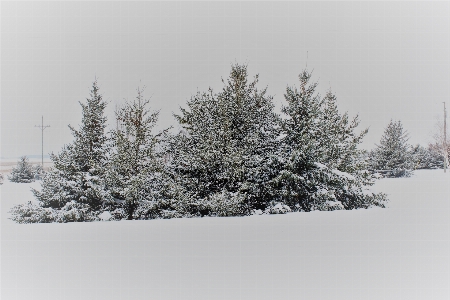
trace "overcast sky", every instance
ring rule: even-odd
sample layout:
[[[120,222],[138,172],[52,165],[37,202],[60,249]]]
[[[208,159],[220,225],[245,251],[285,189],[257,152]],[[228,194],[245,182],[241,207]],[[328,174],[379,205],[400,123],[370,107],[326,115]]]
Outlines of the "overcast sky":
[[[268,93],[273,96],[278,109],[283,103],[286,86],[298,85],[298,74],[307,66],[311,70],[322,94],[330,87],[336,94],[340,111],[348,111],[351,117],[359,113],[361,121],[360,129],[371,126],[362,147],[370,150],[377,143],[390,119],[401,120],[410,134],[410,143],[428,144],[437,116],[442,116],[443,100],[450,107],[450,2],[163,2],[7,2],[1,1],[1,157],[13,158],[23,155],[41,155],[41,131],[36,127],[44,115],[44,125],[51,125],[44,133],[44,153],[57,152],[73,139],[67,124],[78,127],[81,120],[81,108],[78,102],[88,98],[92,81],[97,77],[103,95],[110,103],[107,113],[112,125],[114,105],[136,96],[136,87],[146,86],[145,96],[151,99],[152,108],[161,110],[159,127],[177,126],[171,112],[177,112],[196,91],[205,91],[210,85],[217,93],[222,87],[221,77],[227,77],[232,63],[247,63],[250,76],[260,74],[260,87],[268,86]]]

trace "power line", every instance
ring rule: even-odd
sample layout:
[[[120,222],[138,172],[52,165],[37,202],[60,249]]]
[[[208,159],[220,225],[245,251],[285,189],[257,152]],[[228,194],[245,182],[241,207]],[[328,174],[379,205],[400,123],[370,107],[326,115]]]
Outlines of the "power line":
[[[42,136],[42,168],[44,168],[43,155],[43,137],[44,129],[48,127],[50,127],[50,125],[48,125],[44,126],[43,123],[43,115],[42,117],[42,121],[41,125],[35,125],[35,127],[41,128]]]

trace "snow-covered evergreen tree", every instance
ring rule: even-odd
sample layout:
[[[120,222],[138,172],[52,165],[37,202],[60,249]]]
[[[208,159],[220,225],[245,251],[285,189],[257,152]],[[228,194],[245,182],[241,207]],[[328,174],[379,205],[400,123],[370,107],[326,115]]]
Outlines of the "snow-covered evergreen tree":
[[[247,66],[236,64],[231,67],[230,77],[226,80],[222,80],[224,84],[222,92],[214,93],[211,89],[203,93],[199,92],[188,101],[188,109],[181,109],[181,114],[175,116],[183,128],[182,132],[175,136],[171,143],[170,155],[171,159],[170,165],[180,184],[192,195],[189,203],[192,214],[203,215],[233,215],[248,214],[251,209],[265,208],[268,202],[272,197],[268,183],[276,171],[277,151],[278,121],[279,117],[273,111],[273,104],[271,96],[266,95],[266,88],[261,90],[257,89],[258,75],[252,81],[248,82]],[[217,204],[227,197],[235,208],[233,212],[222,210],[223,204]]]
[[[293,87],[287,87],[285,97],[287,104],[281,111],[287,116],[282,122],[282,155],[284,162],[283,169],[273,181],[273,185],[278,189],[279,202],[283,202],[293,210],[301,211],[364,208],[372,206],[384,206],[385,196],[381,194],[372,194],[366,190],[368,186],[373,184],[373,179],[367,170],[367,166],[363,158],[363,151],[356,148],[368,130],[358,134],[354,132],[359,123],[356,117],[350,123],[347,114],[342,115],[338,112],[336,104],[336,97],[329,91],[323,99],[316,91],[317,83],[310,84],[311,73],[305,70],[300,75],[300,88]]]
[[[8,179],[13,182],[20,183],[26,183],[33,182],[35,179],[35,173],[32,164],[31,164],[26,156],[22,156],[18,162],[16,167],[12,169],[12,171],[9,176],[8,174]]]
[[[329,90],[323,100],[321,111],[319,118],[319,126],[320,130],[317,138],[319,142],[318,151],[320,158],[328,167],[346,172],[353,173],[363,170],[367,170],[368,167],[364,159],[364,151],[359,149],[358,146],[368,132],[367,128],[358,133],[355,132],[359,124],[359,120],[357,116],[350,120],[347,112],[340,114],[337,108],[337,100],[335,95]]]
[[[143,98],[142,91],[138,87],[136,100],[131,103],[127,102],[122,108],[116,111],[118,127],[113,133],[112,142],[114,149],[111,155],[107,177],[108,186],[115,201],[112,207],[117,212],[121,210],[124,218],[130,219],[140,219],[154,217],[160,207],[161,203],[165,201],[164,189],[168,179],[164,177],[163,153],[155,148],[161,144],[161,139],[166,134],[167,130],[154,135],[152,131],[157,122],[159,111],[151,112],[147,107],[150,101]]]
[[[0,185],[4,183],[3,182],[4,178],[2,173],[0,173]]]
[[[386,128],[382,137],[381,136],[380,144],[369,154],[371,167],[375,172],[380,171],[387,177],[397,177],[410,176],[414,167],[414,159],[411,152],[411,146],[407,143],[409,138],[407,133],[403,128],[401,121],[394,122],[392,119]]]
[[[32,190],[39,203],[40,207],[48,210],[56,210],[52,213],[61,216],[61,211],[70,207],[70,211],[78,210],[80,217],[66,219],[58,217],[53,219],[59,222],[72,221],[92,220],[92,216],[83,218],[83,213],[99,211],[102,205],[111,202],[110,193],[105,189],[104,174],[104,169],[107,159],[107,138],[105,134],[106,122],[104,111],[107,104],[99,93],[98,82],[94,81],[91,92],[91,97],[87,99],[87,104],[79,103],[82,107],[82,122],[79,130],[75,130],[72,126],[68,125],[75,139],[71,144],[65,146],[59,154],[51,154],[51,159],[54,164],[53,168],[45,174],[41,183],[41,190]],[[21,207],[16,207],[12,212],[20,213]],[[15,216],[18,222],[21,216]],[[46,222],[44,219],[36,222]]]

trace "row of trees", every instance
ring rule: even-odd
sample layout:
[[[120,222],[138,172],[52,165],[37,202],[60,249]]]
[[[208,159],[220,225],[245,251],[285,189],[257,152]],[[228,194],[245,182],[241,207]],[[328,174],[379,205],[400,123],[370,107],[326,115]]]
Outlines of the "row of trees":
[[[420,145],[411,146],[408,142],[408,133],[405,131],[401,122],[391,120],[386,129],[379,143],[376,148],[369,152],[368,158],[369,166],[373,172],[379,172],[387,177],[399,177],[410,176],[415,169],[434,169],[443,168],[444,160],[444,156],[450,153],[443,149],[442,144],[437,141],[426,148]]]
[[[12,210],[12,219],[20,223],[86,221],[105,219],[141,219],[210,216],[239,216],[266,213],[283,213],[289,211],[305,211],[367,208],[374,206],[384,207],[386,200],[385,194],[375,194],[368,191],[375,178],[369,171],[363,150],[357,149],[367,131],[355,132],[359,122],[357,117],[350,119],[347,114],[340,114],[337,109],[336,98],[330,91],[323,97],[316,92],[317,83],[310,83],[311,74],[305,70],[299,75],[300,87],[288,87],[285,94],[286,104],[282,109],[283,117],[275,113],[273,101],[266,88],[257,89],[258,75],[248,81],[247,65],[232,65],[230,75],[219,93],[214,93],[212,89],[195,94],[175,117],[183,129],[174,135],[168,129],[153,134],[159,112],[152,112],[139,89],[135,100],[124,104],[116,113],[117,128],[111,132],[106,132],[105,102],[99,92],[96,81],[86,104],[80,103],[84,113],[79,131],[70,126],[74,137],[73,143],[65,146],[59,154],[50,154],[54,166],[43,178],[41,191],[32,190],[38,202],[16,206]]]

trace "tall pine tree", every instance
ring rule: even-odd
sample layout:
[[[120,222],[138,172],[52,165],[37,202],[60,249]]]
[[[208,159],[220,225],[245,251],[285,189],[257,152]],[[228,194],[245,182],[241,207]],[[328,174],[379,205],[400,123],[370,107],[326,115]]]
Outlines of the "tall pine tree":
[[[111,197],[106,189],[103,177],[107,160],[107,138],[105,132],[107,118],[103,115],[107,104],[99,93],[99,88],[96,81],[94,80],[90,96],[85,104],[80,102],[82,109],[82,120],[79,131],[68,125],[74,137],[73,143],[65,146],[59,154],[51,154],[51,158],[55,166],[50,171],[46,173],[41,184],[42,188],[41,191],[33,190],[35,196],[41,203],[44,208],[48,207],[58,209],[64,207],[67,203],[72,201],[90,208],[97,211],[103,204],[111,201]]]
[[[282,122],[282,130],[283,134],[281,152],[284,163],[283,169],[272,183],[278,191],[279,201],[285,203],[293,210],[299,210],[303,211],[366,208],[372,206],[384,206],[385,197],[381,194],[377,195],[367,191],[367,186],[373,184],[373,177],[366,171],[367,167],[363,158],[363,151],[356,148],[368,130],[365,130],[358,134],[354,132],[358,124],[357,116],[350,122],[346,113],[342,115],[338,112],[336,104],[336,97],[329,91],[323,99],[316,91],[317,83],[310,83],[311,73],[305,70],[299,76],[301,88],[287,87],[285,98],[288,104],[281,110],[286,116]]]
[[[272,165],[276,164],[277,156],[278,116],[273,112],[274,107],[271,96],[266,95],[266,88],[261,90],[257,89],[258,75],[249,83],[248,79],[247,66],[236,64],[232,66],[229,78],[224,83],[223,90],[215,95],[211,89],[203,93],[199,92],[188,101],[188,109],[181,109],[181,114],[175,116],[183,128],[182,132],[173,139],[171,150],[171,166],[182,186],[192,195],[191,210],[194,215],[235,215],[248,213],[251,209],[264,208],[268,200],[272,197],[268,183],[274,175],[275,169]],[[223,211],[228,207],[234,207],[235,211]],[[228,205],[223,205],[222,201],[228,201]]]
[[[144,219],[155,216],[155,208],[161,208],[161,202],[165,201],[164,187],[167,182],[163,177],[164,173],[163,152],[156,150],[161,143],[161,139],[167,133],[167,129],[157,134],[151,133],[157,122],[159,111],[151,112],[147,107],[150,101],[143,98],[143,90],[138,89],[136,99],[132,102],[128,102],[116,112],[118,127],[113,133],[112,144],[114,148],[110,160],[107,176],[108,187],[115,201],[115,207],[123,210],[123,217],[130,219]]]

